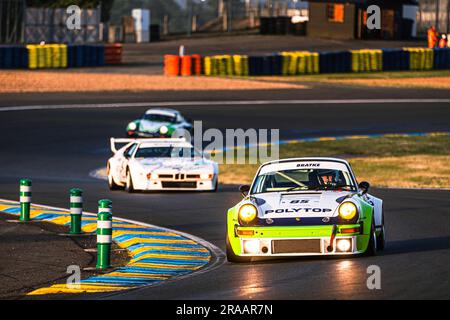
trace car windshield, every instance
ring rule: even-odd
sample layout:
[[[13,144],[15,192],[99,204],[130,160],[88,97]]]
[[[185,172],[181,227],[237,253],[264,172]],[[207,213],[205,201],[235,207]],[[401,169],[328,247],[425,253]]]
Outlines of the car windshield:
[[[191,147],[184,148],[178,147],[143,147],[136,150],[135,158],[176,158],[187,157],[191,158],[196,157],[201,157],[201,155],[198,151]]]
[[[143,118],[146,120],[156,122],[164,122],[175,123],[176,121],[176,116],[172,116],[160,114],[145,114]]]
[[[356,187],[348,172],[334,169],[290,169],[270,172],[259,175],[256,179],[251,192],[252,194],[259,193],[301,190],[348,190],[355,191]]]

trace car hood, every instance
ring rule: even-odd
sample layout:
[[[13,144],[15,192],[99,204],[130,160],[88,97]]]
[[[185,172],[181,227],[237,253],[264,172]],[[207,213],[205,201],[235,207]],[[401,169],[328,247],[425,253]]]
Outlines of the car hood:
[[[258,216],[263,219],[286,218],[313,217],[332,217],[337,215],[337,208],[339,205],[351,192],[347,191],[310,191],[306,192],[276,192],[252,195],[254,204],[258,207]]]
[[[146,120],[141,120],[139,124],[139,131],[143,132],[147,132],[152,133],[158,132],[161,127],[164,126],[168,127],[172,125],[170,122],[157,122]]]
[[[213,164],[210,160],[198,158],[199,159],[183,158],[146,158],[144,159],[135,159],[139,164],[149,172],[154,172],[156,173],[164,171],[164,172],[171,171],[177,172],[180,171],[202,171],[210,169],[213,170]]]

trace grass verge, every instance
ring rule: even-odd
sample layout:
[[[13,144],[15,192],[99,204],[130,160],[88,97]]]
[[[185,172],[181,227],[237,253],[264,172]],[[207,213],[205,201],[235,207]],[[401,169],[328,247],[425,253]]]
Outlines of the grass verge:
[[[302,142],[280,146],[279,154],[281,158],[321,156],[345,158],[349,161],[359,181],[365,180],[378,187],[432,188],[450,188],[450,135],[443,134],[423,137],[408,137],[394,136],[378,138],[366,138],[346,140],[311,142]],[[220,168],[220,182],[227,184],[243,184],[251,182],[257,170],[259,165],[252,165],[222,164]]]
[[[385,72],[352,73],[332,74],[303,75],[299,76],[278,76],[250,77],[249,79],[275,83],[294,83],[298,84],[313,83],[336,84],[341,85],[360,86],[381,87],[404,88],[419,88],[446,89],[450,89],[450,70],[430,70],[428,71],[407,71]]]

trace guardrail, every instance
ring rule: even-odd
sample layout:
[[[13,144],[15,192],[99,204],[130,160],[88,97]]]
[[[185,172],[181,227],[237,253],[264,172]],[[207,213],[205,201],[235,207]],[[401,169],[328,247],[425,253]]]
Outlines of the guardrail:
[[[119,64],[122,62],[122,44],[107,45],[99,44],[95,45],[49,44],[39,45],[41,44],[30,44],[25,46],[17,45],[0,46],[0,69],[31,69],[54,68],[68,68],[89,67]]]
[[[283,52],[258,56],[250,55],[217,55],[200,57],[199,55],[186,56],[166,55],[164,59],[164,74],[171,76],[190,76],[194,75],[217,76],[262,76],[267,75],[290,76],[323,73],[377,72],[384,71],[419,70],[435,70],[450,69],[450,48],[438,48],[434,49],[424,48],[402,48],[400,49],[369,49],[334,52],[309,52],[305,51],[291,52]]]

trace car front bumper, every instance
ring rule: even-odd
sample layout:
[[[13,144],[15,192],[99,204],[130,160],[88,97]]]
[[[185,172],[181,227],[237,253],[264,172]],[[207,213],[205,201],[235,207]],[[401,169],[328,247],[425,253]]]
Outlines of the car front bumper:
[[[191,191],[211,191],[215,189],[214,179],[209,180],[188,180],[182,181],[166,180],[168,181],[160,180],[149,180],[146,185],[145,190],[151,191],[152,190],[158,190]]]
[[[234,253],[239,256],[259,257],[282,256],[317,256],[340,255],[353,255],[362,253],[366,250],[367,246],[368,237],[360,232],[342,233],[343,230],[356,229],[361,230],[359,223],[354,225],[341,225],[337,226],[336,232],[333,237],[333,225],[321,226],[277,227],[245,227],[235,226],[233,234],[229,234],[230,242]]]

